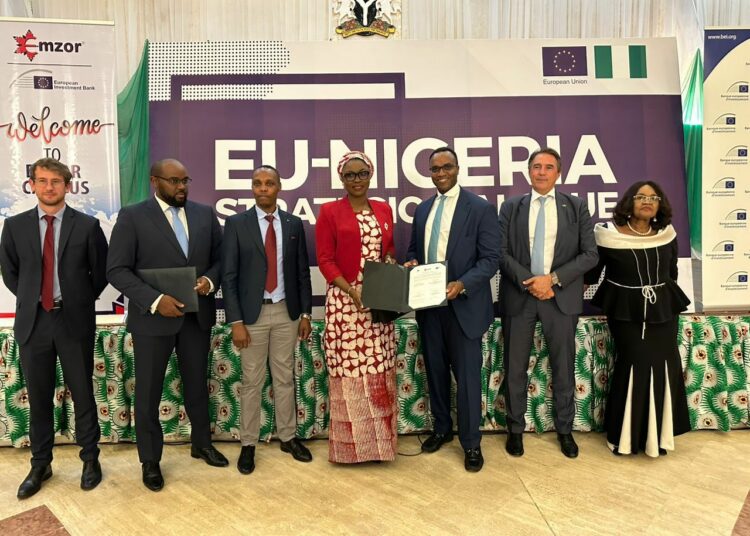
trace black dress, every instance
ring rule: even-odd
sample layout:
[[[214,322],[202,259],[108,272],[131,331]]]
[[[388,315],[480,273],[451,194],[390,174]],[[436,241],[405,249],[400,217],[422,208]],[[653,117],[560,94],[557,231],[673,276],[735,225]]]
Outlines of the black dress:
[[[674,436],[690,431],[690,424],[681,361],[677,345],[678,316],[691,302],[677,284],[677,244],[676,233],[671,225],[652,236],[644,237],[620,233],[613,225],[599,224],[594,229],[600,257],[599,265],[586,275],[586,283],[596,283],[603,268],[606,274],[592,301],[606,313],[617,354],[605,411],[605,425],[609,447],[623,454],[637,453],[640,449],[653,458],[659,455],[659,449],[674,450]]]

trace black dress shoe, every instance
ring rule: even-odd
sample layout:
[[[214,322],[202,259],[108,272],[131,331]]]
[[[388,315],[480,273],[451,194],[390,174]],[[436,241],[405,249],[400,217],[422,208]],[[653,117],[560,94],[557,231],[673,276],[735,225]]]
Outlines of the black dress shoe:
[[[87,491],[93,489],[102,481],[102,473],[100,464],[98,460],[84,461],[83,467],[80,488]]]
[[[37,493],[41,488],[43,482],[49,479],[52,475],[51,465],[47,465],[45,466],[38,466],[32,467],[29,473],[19,487],[17,494],[17,499],[25,499],[30,497]]]
[[[299,439],[295,437],[288,441],[280,443],[280,448],[282,452],[291,453],[295,460],[303,462],[308,462],[312,461],[312,456],[309,450],[301,443]]]
[[[254,459],[255,449],[254,444],[249,446],[242,446],[240,455],[237,463],[237,467],[240,473],[245,474],[250,474],[254,471],[255,467]]]
[[[435,452],[441,448],[443,444],[453,441],[453,432],[446,433],[448,434],[433,433],[429,436],[421,446],[422,451],[430,453]]]
[[[523,441],[523,437],[522,433],[518,433],[508,432],[508,436],[506,442],[506,450],[508,454],[515,457],[519,457],[523,456],[524,452]]]
[[[658,449],[659,455],[661,455],[666,456],[668,452],[667,451],[666,449],[660,448]]]
[[[191,449],[191,456],[197,459],[199,458],[204,460],[209,465],[217,467],[224,467],[229,465],[228,460],[213,446],[203,448],[199,448],[194,446]]]
[[[480,446],[475,448],[465,449],[465,469],[470,472],[477,472],[482,469],[484,460],[481,451]]]
[[[557,436],[561,446],[561,451],[566,457],[571,458],[577,458],[579,450],[577,445],[571,433],[565,434],[558,433]]]
[[[160,491],[164,486],[164,480],[158,462],[146,462],[142,464],[142,479],[145,486],[152,491]]]

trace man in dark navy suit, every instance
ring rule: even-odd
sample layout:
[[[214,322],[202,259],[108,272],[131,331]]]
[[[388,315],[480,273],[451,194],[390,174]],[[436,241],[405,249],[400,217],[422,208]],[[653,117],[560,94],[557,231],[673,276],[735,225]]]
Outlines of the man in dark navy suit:
[[[554,186],[561,173],[560,155],[554,149],[544,148],[531,153],[528,164],[532,192],[504,201],[499,216],[501,239],[501,275],[500,304],[504,338],[504,355],[508,436],[505,449],[513,456],[522,456],[524,452],[522,439],[525,423],[530,352],[536,324],[539,319],[549,349],[556,414],[555,425],[563,454],[571,459],[578,456],[578,448],[571,433],[575,412],[574,389],[575,328],[582,309],[583,275],[598,263],[598,254],[588,207],[582,199],[557,191]]]
[[[136,391],[135,396],[136,438],[144,485],[153,491],[159,491],[164,485],[160,464],[163,447],[163,435],[159,418],[159,407],[167,365],[172,351],[176,351],[184,392],[185,407],[191,422],[191,455],[213,466],[227,466],[229,461],[212,445],[208,409],[207,366],[211,329],[215,322],[215,292],[220,284],[221,228],[211,207],[188,201],[188,188],[191,180],[185,167],[178,160],[166,159],[152,164],[150,180],[155,192],[154,198],[121,209],[111,237],[111,245],[107,262],[107,275],[110,282],[129,299],[127,327],[133,338],[135,362]],[[185,267],[194,266],[198,275],[195,288],[198,295],[199,309],[197,313],[182,313],[183,303],[147,284],[138,274],[140,269]]]
[[[282,451],[290,453],[297,461],[308,462],[312,460],[311,452],[296,438],[296,413],[293,366],[293,352],[298,339],[306,339],[310,336],[312,296],[309,262],[302,220],[278,208],[277,197],[282,185],[278,171],[272,166],[264,165],[253,171],[252,189],[256,204],[252,209],[226,219],[222,258],[223,280],[222,286],[227,322],[231,324],[233,344],[240,349],[242,368],[240,436],[242,447],[237,466],[240,473],[249,474],[255,469],[254,454],[259,435],[261,391],[265,380],[266,366],[270,365],[273,384],[276,427]]]
[[[56,360],[59,355],[65,381],[72,394],[74,403],[76,440],[81,449],[80,458],[84,461],[81,489],[91,490],[102,480],[98,445],[100,430],[93,392],[93,374],[95,331],[95,302],[107,284],[105,270],[107,243],[98,220],[66,205],[65,196],[70,190],[72,174],[66,165],[51,158],[43,158],[33,164],[29,184],[38,199],[38,206],[5,220],[0,243],[0,265],[4,284],[16,297],[14,336],[19,345],[21,364],[29,394],[30,414],[31,471],[18,489],[17,497],[24,500],[39,491],[43,482],[51,477],[52,448],[54,443],[54,428],[53,408]]]
[[[431,177],[439,192],[416,207],[406,265],[445,262],[449,281],[446,288],[447,306],[417,311],[416,316],[421,331],[434,425],[432,435],[421,445],[424,452],[434,452],[453,439],[453,424],[450,413],[451,369],[457,384],[457,406],[459,439],[465,452],[465,469],[474,472],[481,470],[483,463],[481,448],[481,370],[482,364],[481,339],[493,319],[493,311],[490,281],[497,271],[500,247],[496,211],[490,203],[457,185],[459,166],[455,152],[449,146],[433,150],[429,160]]]

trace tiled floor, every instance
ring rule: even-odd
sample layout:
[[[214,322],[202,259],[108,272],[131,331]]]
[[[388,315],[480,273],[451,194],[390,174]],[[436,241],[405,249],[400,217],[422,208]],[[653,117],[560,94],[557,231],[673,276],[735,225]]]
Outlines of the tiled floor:
[[[72,534],[223,534],[558,534],[562,535],[619,534],[731,535],[750,488],[750,429],[731,432],[693,432],[677,438],[677,450],[655,461],[644,456],[615,457],[607,450],[603,434],[576,434],[582,453],[573,461],[562,456],[554,434],[525,434],[525,456],[515,459],[504,452],[505,434],[483,436],[485,467],[478,475],[463,470],[463,454],[456,439],[437,453],[398,458],[394,463],[339,466],[328,463],[326,440],[307,441],[315,459],[311,464],[301,464],[279,450],[277,442],[257,447],[257,469],[251,476],[240,475],[234,465],[240,449],[239,443],[216,444],[231,461],[230,468],[213,468],[189,457],[189,445],[166,446],[162,465],[167,487],[157,494],[143,488],[134,445],[105,445],[102,449],[103,482],[95,491],[83,492],[79,487],[81,465],[74,445],[55,448],[54,475],[37,495],[23,502],[15,499],[16,488],[28,471],[28,450],[0,448],[0,520],[44,503]],[[400,437],[399,450],[404,454],[419,453],[417,436]]]

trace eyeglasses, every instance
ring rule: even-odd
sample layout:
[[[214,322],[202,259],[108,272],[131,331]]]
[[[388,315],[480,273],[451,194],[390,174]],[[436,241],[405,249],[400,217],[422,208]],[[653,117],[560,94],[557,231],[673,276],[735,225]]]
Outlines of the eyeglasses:
[[[431,174],[435,175],[439,174],[441,170],[447,173],[449,173],[453,171],[457,167],[455,164],[449,163],[442,166],[433,166],[429,168]]]
[[[160,176],[153,176],[159,179],[163,180],[169,183],[170,185],[175,186],[181,185],[185,186],[189,185],[193,180],[189,177],[180,178],[176,177],[170,177],[168,178]]]
[[[633,195],[633,199],[638,202],[657,202],[661,201],[661,197],[657,195],[651,195],[649,196],[641,194]]]
[[[372,173],[368,170],[363,170],[358,172],[348,172],[343,174],[342,177],[346,182],[353,182],[356,180],[365,181],[369,179]]]
[[[47,179],[33,179],[33,182],[37,185],[44,188],[50,185],[55,188],[61,186],[66,182],[62,179],[53,179],[48,181]]]

